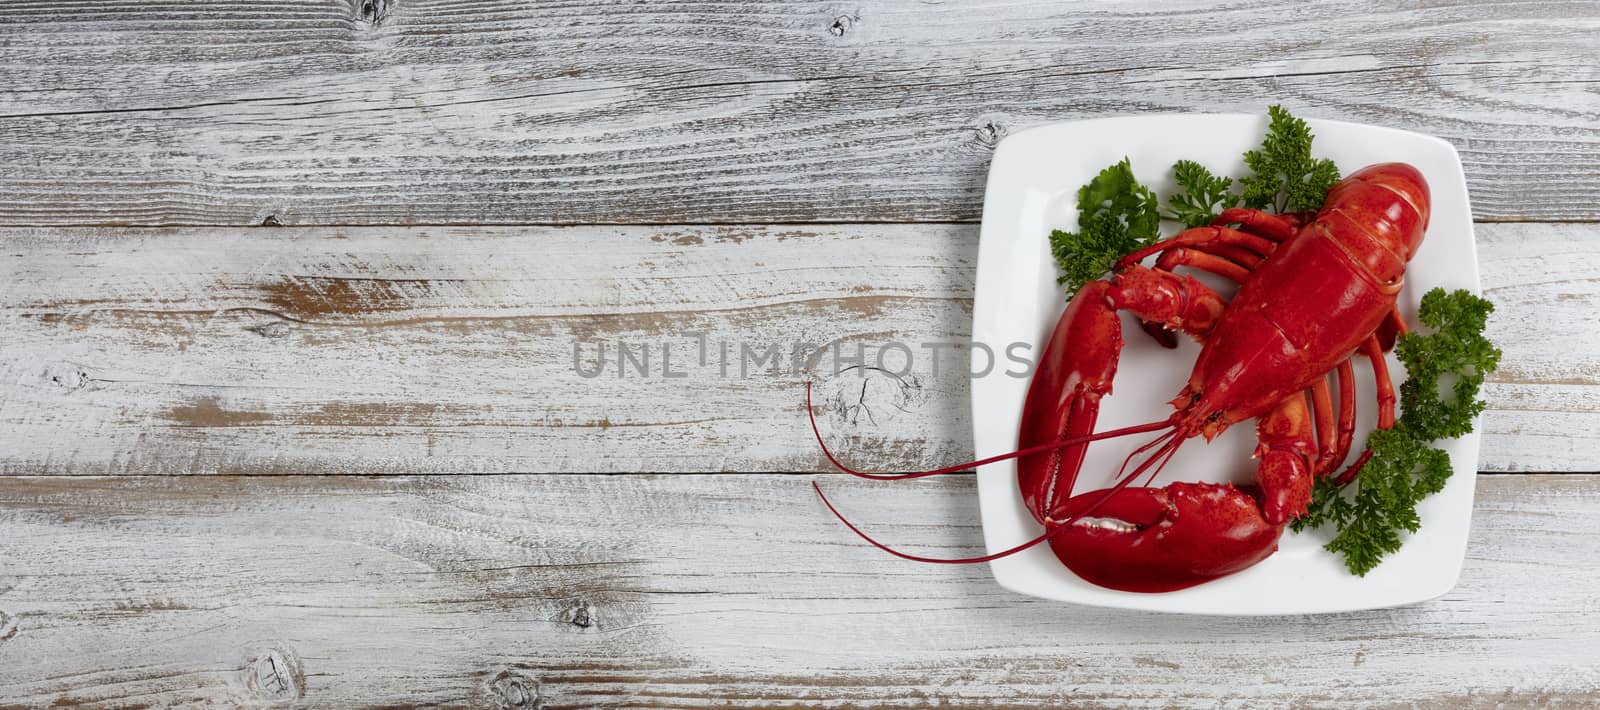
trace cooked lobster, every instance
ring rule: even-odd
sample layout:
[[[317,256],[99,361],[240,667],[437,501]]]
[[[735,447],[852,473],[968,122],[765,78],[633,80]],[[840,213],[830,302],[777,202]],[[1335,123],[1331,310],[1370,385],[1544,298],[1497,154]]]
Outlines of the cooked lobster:
[[[1062,314],[1043,352],[1024,405],[1018,451],[975,462],[917,474],[860,474],[828,456],[841,469],[872,478],[906,478],[945,473],[1015,457],[1023,502],[1046,531],[1032,541],[995,554],[961,560],[928,559],[893,551],[840,519],[869,542],[902,557],[937,562],[986,562],[1047,540],[1057,557],[1080,577],[1102,586],[1134,592],[1175,591],[1248,568],[1274,552],[1284,527],[1307,510],[1315,475],[1331,475],[1348,456],[1354,428],[1353,356],[1366,355],[1376,376],[1379,428],[1394,422],[1394,392],[1382,354],[1405,328],[1395,307],[1407,264],[1420,247],[1429,219],[1430,193],[1421,172],[1408,164],[1388,163],[1362,168],[1333,186],[1322,209],[1314,215],[1271,214],[1249,209],[1225,209],[1210,226],[1188,230],[1122,258],[1111,277],[1082,286]],[[1188,383],[1172,402],[1177,410],[1165,421],[1094,433],[1101,398],[1110,393],[1122,345],[1121,310],[1129,311],[1169,348],[1176,330],[1203,343]],[[1153,478],[1184,441],[1198,435],[1210,440],[1232,424],[1255,418],[1258,440],[1255,484],[1244,486],[1179,482],[1160,487],[1131,485],[1142,477]],[[1131,455],[1150,454],[1106,489],[1073,494],[1089,441],[1161,429],[1166,431]],[[1179,266],[1205,271],[1239,283],[1237,294],[1228,302],[1196,279],[1173,272]],[[1345,482],[1360,472],[1364,454],[1340,475]],[[1340,401],[1336,422],[1329,378],[1338,382]],[[1153,268],[1140,263],[1157,255]]]

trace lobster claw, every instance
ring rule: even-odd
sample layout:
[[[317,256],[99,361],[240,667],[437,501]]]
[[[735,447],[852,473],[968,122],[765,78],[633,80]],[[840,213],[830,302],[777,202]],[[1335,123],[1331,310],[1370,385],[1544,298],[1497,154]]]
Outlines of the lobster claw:
[[[1068,305],[1044,350],[1039,368],[1031,384],[1022,415],[1019,449],[1093,432],[1098,415],[1100,399],[1110,392],[1123,343],[1120,318],[1106,300],[1111,284],[1105,281],[1094,281],[1084,285]],[[1025,456],[1018,458],[1019,483],[1024,504],[1039,522],[1045,522],[1055,508],[1066,500],[1088,449],[1085,443]]]
[[[1123,591],[1156,592],[1179,590],[1250,567],[1274,552],[1284,524],[1303,514],[1310,499],[1311,461],[1317,450],[1304,396],[1287,397],[1258,419],[1257,478],[1251,494],[1227,484],[1175,483],[1163,488],[1125,487],[1072,495],[1088,444],[1076,444],[1018,458],[1018,482],[1026,508],[1047,528],[1065,524],[1069,528],[1049,538],[1054,552],[1067,567],[1091,583]],[[1122,346],[1120,310],[1191,335],[1205,334],[1224,308],[1216,295],[1192,279],[1135,265],[1109,280],[1086,283],[1068,305],[1047,344],[1023,407],[1019,449],[1093,433],[1102,398],[1110,393]],[[1206,429],[1206,420],[1180,421],[1196,398],[1181,394],[1173,421],[1175,442]]]
[[[1018,448],[1029,448],[1061,439],[1093,434],[1102,398],[1110,393],[1124,341],[1119,310],[1130,310],[1142,320],[1190,334],[1203,333],[1213,325],[1224,307],[1219,297],[1192,278],[1135,265],[1108,280],[1091,281],[1080,288],[1063,313],[1045,347],[1024,404]],[[1086,453],[1087,444],[1078,444],[1047,452],[1018,457],[1018,477],[1024,504],[1041,524],[1051,517],[1062,519],[1057,510],[1069,498]]]
[[[1267,523],[1255,498],[1233,485],[1177,482],[1161,488],[1128,487],[1110,494],[1102,489],[1071,497],[1061,511],[1069,530],[1050,538],[1052,550],[1064,565],[1088,582],[1123,591],[1150,593],[1180,590],[1248,568],[1273,553],[1284,526]],[[1075,517],[1092,507],[1089,516]]]

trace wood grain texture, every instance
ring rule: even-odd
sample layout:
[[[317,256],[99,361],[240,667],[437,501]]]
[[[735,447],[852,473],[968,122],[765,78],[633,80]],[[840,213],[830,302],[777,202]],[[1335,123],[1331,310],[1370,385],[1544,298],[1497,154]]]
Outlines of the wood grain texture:
[[[1440,135],[1461,150],[1478,216],[1483,219],[1596,220],[1600,180],[1600,7],[1591,2],[1307,3],[1254,1],[1217,6],[1187,1],[1064,4],[1050,1],[804,3],[800,2],[584,3],[511,0],[278,0],[225,4],[192,0],[61,4],[32,0],[0,7],[0,224],[381,224],[963,221],[978,217],[989,150],[1006,133],[1052,121],[1151,111],[1259,111],[1278,101],[1305,115],[1367,122]]]
[[[1460,584],[1443,599],[1410,607],[1326,616],[1220,619],[1099,610],[1037,601],[1002,591],[984,568],[906,564],[863,545],[830,518],[810,493],[808,476],[742,476],[505,476],[390,478],[319,477],[60,479],[0,479],[0,706],[90,703],[106,707],[280,702],[309,707],[446,704],[488,707],[900,707],[951,706],[1163,708],[1177,705],[1262,708],[1473,707],[1594,707],[1600,693],[1600,580],[1591,571],[1600,497],[1600,478],[1587,476],[1481,476],[1474,532]],[[829,483],[853,511],[873,511],[875,530],[934,554],[953,554],[982,544],[970,479],[895,485],[833,478]]]
[[[977,228],[970,225],[707,227],[184,229],[11,229],[0,236],[0,394],[0,474],[141,474],[828,471],[801,414],[806,363],[792,359],[797,346],[816,343],[824,353],[814,364],[823,433],[865,467],[920,470],[971,457],[966,351],[940,345],[968,340]],[[1489,387],[1480,468],[1491,471],[1592,471],[1600,435],[1600,341],[1593,323],[1600,225],[1490,224],[1478,231],[1484,286],[1499,307],[1489,327],[1507,355]],[[619,364],[619,346],[638,358],[650,349],[644,377],[632,359]],[[592,379],[574,369],[590,371],[602,346],[608,360]],[[992,344],[1001,360],[991,376],[1005,376],[1004,344]],[[709,347],[701,364],[699,332]]]

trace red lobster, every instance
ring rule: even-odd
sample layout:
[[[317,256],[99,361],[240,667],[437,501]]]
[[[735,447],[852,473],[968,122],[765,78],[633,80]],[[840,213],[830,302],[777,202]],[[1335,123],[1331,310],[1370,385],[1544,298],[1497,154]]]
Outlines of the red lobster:
[[[1353,354],[1365,354],[1376,374],[1380,429],[1393,426],[1395,397],[1382,354],[1405,328],[1395,308],[1406,266],[1420,246],[1429,220],[1429,189],[1420,172],[1408,164],[1390,163],[1364,167],[1333,186],[1316,215],[1271,214],[1249,209],[1225,209],[1211,226],[1192,229],[1123,257],[1110,278],[1084,285],[1067,306],[1046,346],[1023,407],[1019,451],[924,473],[889,475],[854,472],[823,451],[840,469],[870,478],[895,479],[947,473],[1015,457],[1023,501],[1046,532],[1033,540],[1003,552],[960,560],[924,558],[895,551],[841,520],[870,543],[902,557],[931,562],[982,562],[1005,556],[1047,540],[1056,556],[1079,576],[1101,586],[1138,593],[1179,590],[1248,568],[1273,553],[1284,526],[1306,512],[1315,475],[1330,475],[1348,455],[1354,428]],[[1187,384],[1172,402],[1177,411],[1167,420],[1095,434],[1100,399],[1109,394],[1123,342],[1118,310],[1129,310],[1167,347],[1176,346],[1170,330],[1186,333],[1204,344]],[[1183,442],[1199,434],[1210,440],[1238,421],[1257,419],[1256,482],[1248,486],[1177,482],[1160,488],[1130,485],[1146,473],[1152,479]],[[1109,488],[1073,495],[1074,484],[1090,441],[1164,429],[1164,433],[1129,456],[1154,451]],[[1240,284],[1230,303],[1192,277],[1172,272],[1179,266],[1207,271]],[[1336,372],[1341,403],[1336,424],[1328,377]],[[1341,483],[1355,477],[1367,458],[1365,453],[1340,476]],[[1153,269],[1139,263],[1159,254]]]

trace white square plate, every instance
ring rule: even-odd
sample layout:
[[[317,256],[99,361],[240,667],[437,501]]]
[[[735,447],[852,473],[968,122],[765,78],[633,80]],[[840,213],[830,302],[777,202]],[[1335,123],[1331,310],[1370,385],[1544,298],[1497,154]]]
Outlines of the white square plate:
[[[1066,303],[1046,239],[1052,228],[1076,229],[1076,191],[1101,170],[1127,156],[1139,180],[1165,198],[1177,189],[1169,170],[1180,157],[1195,160],[1221,175],[1245,175],[1242,153],[1259,145],[1268,123],[1264,115],[1153,115],[1087,120],[1033,128],[1008,137],[997,148],[990,169],[982,224],[972,338],[997,350],[1017,341],[1030,344],[1035,359]],[[1419,504],[1422,529],[1364,578],[1349,574],[1340,557],[1320,548],[1332,536],[1325,532],[1285,533],[1277,553],[1246,571],[1186,590],[1162,594],[1135,594],[1101,588],[1082,581],[1060,564],[1045,544],[991,564],[999,584],[1022,594],[1088,605],[1198,614],[1253,615],[1320,613],[1396,606],[1437,598],[1452,589],[1459,575],[1469,531],[1479,441],[1475,434],[1437,444],[1448,451],[1455,471],[1444,490]],[[1410,265],[1400,303],[1408,322],[1414,325],[1417,301],[1430,288],[1479,290],[1472,221],[1461,164],[1454,148],[1442,139],[1393,129],[1312,119],[1315,155],[1333,159],[1344,174],[1373,163],[1403,160],[1422,170],[1433,195],[1431,221],[1423,246]],[[1125,347],[1111,394],[1103,402],[1098,431],[1164,418],[1191,369],[1199,346],[1187,340],[1176,352],[1163,349],[1124,317]],[[972,383],[976,455],[980,458],[1015,450],[1028,379],[996,372]],[[1179,480],[1248,481],[1253,474],[1254,426],[1242,422],[1208,445],[1200,438],[1186,443],[1154,485]],[[977,476],[986,546],[993,553],[1041,534],[1042,530],[1021,503],[1013,460],[982,467]],[[1092,444],[1076,490],[1085,491],[1109,485],[1119,462],[1146,437],[1136,436]],[[1358,359],[1356,453],[1375,422],[1373,378],[1364,360]],[[1399,384],[1406,371],[1391,355],[1389,370]]]

